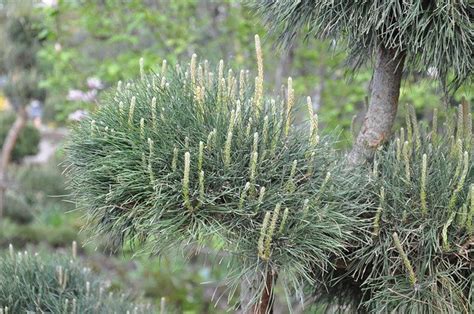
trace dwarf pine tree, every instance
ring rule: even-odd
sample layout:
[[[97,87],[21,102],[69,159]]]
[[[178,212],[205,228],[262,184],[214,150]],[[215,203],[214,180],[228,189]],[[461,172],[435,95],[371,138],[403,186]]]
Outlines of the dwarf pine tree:
[[[353,176],[342,175],[331,137],[320,135],[317,116],[312,113],[311,99],[306,99],[309,111],[308,128],[295,127],[292,122],[297,103],[290,77],[284,95],[275,98],[267,97],[263,89],[264,71],[259,39],[256,35],[257,59],[257,75],[253,78],[248,70],[237,72],[227,68],[222,60],[216,68],[192,55],[189,65],[168,66],[165,60],[157,73],[146,73],[141,62],[141,79],[117,85],[117,90],[109,93],[95,112],[73,130],[68,146],[69,177],[73,191],[82,206],[86,208],[91,233],[109,238],[111,244],[122,244],[126,241],[141,243],[144,251],[156,254],[178,246],[187,251],[190,244],[200,247],[213,239],[218,239],[222,248],[235,258],[232,265],[236,286],[243,281],[246,287],[240,308],[246,312],[265,313],[272,308],[274,285],[279,282],[290,297],[303,294],[303,289],[320,279],[312,277],[316,268],[323,272],[332,265],[337,257],[343,258],[344,247],[356,239],[360,225],[352,212],[365,205],[358,190],[367,184],[355,170]]]
[[[351,164],[359,164],[372,157],[376,149],[391,136],[391,131],[397,111],[399,92],[403,72],[426,72],[430,69],[434,69],[443,87],[449,86],[454,89],[467,79],[471,83],[474,65],[472,56],[474,51],[474,33],[472,29],[473,10],[471,0],[447,1],[412,0],[406,1],[393,0],[375,1],[359,0],[355,1],[337,0],[308,0],[290,1],[265,0],[261,1],[249,1],[260,13],[271,30],[279,34],[281,42],[290,43],[300,31],[309,36],[332,39],[347,46],[350,63],[357,68],[367,60],[375,59],[368,111],[348,159]]]
[[[242,285],[240,309],[247,313],[267,313],[273,308],[273,289],[280,283],[290,302],[296,295],[304,304],[305,292],[345,307],[351,300],[358,309],[370,311],[441,312],[468,312],[472,310],[472,248],[474,204],[472,161],[472,115],[466,102],[459,108],[457,119],[450,118],[444,131],[438,125],[437,114],[433,118],[433,126],[429,130],[418,122],[411,107],[407,109],[406,130],[402,129],[396,140],[376,153],[372,168],[358,167],[347,171],[345,159],[333,149],[334,138],[320,135],[317,116],[312,113],[311,99],[307,99],[308,116],[307,127],[294,127],[293,118],[297,103],[290,77],[284,93],[276,98],[267,97],[263,87],[264,69],[257,36],[257,76],[251,80],[249,71],[234,72],[225,68],[223,61],[215,68],[193,56],[188,65],[169,67],[165,60],[157,73],[146,73],[142,65],[140,80],[125,83],[119,82],[116,91],[110,92],[96,112],[73,129],[68,146],[69,177],[72,189],[81,205],[87,209],[88,224],[92,234],[108,238],[111,245],[126,243],[141,244],[141,250],[155,255],[176,247],[184,251],[216,242],[233,257],[229,266],[230,282]]]

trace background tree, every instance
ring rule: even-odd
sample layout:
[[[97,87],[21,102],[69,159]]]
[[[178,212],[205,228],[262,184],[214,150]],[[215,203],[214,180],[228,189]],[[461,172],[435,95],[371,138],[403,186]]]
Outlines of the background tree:
[[[368,111],[348,159],[351,164],[359,164],[371,158],[377,147],[389,137],[396,116],[401,82],[403,72],[431,71],[435,73],[445,91],[456,89],[463,82],[472,78],[473,62],[474,33],[472,29],[473,8],[469,1],[432,1],[422,0],[400,1],[396,0],[382,1],[306,0],[290,2],[270,0],[252,2],[272,31],[279,33],[281,43],[290,43],[301,30],[308,36],[315,36],[323,38],[332,38],[348,47],[350,64],[357,68],[367,61],[374,61]]]
[[[4,141],[0,158],[0,217],[3,211],[7,176],[7,167],[10,161],[13,149],[20,133],[26,124],[27,120],[27,116],[26,107],[33,99],[44,100],[45,96],[45,92],[39,86],[37,63],[36,55],[40,47],[40,37],[41,29],[32,14],[32,5],[27,1],[22,1],[18,2],[10,2],[6,4],[6,18],[5,27],[3,28],[5,41],[4,52],[0,60],[6,72],[7,79],[7,83],[4,89],[5,94],[16,113],[16,119],[9,131]]]

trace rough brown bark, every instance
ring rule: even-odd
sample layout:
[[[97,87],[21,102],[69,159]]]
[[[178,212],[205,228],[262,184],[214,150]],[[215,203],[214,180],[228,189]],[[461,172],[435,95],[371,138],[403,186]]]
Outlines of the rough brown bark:
[[[369,107],[364,119],[363,123],[352,149],[348,156],[348,163],[353,166],[359,165],[364,163],[372,158],[375,151],[383,142],[389,138],[391,131],[397,112],[400,88],[405,57],[404,53],[397,52],[395,49],[387,49],[380,46],[377,51],[376,60],[372,81]]]
[[[241,285],[241,306],[242,308],[240,312],[242,314],[273,314],[273,304],[274,298],[273,289],[277,276],[270,270],[265,274],[265,278],[259,278],[248,276],[242,280]],[[252,299],[254,299],[257,293],[258,295],[259,279],[264,281],[265,285],[264,290],[259,300],[256,304],[252,304]]]
[[[19,134],[26,124],[27,120],[27,116],[25,108],[20,108],[17,113],[16,119],[6,136],[1,152],[0,159],[0,220],[3,216],[3,212],[5,204],[5,199],[7,175],[7,167],[10,162],[12,153],[19,135]]]

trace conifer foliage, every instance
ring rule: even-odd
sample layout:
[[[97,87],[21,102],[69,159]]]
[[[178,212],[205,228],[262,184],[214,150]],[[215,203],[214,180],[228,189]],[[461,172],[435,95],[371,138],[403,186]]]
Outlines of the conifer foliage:
[[[474,49],[474,35],[472,31],[473,10],[470,1],[464,0],[456,1],[440,0],[436,1],[424,0],[401,1],[397,0],[376,0],[372,1],[362,0],[353,1],[339,0],[308,0],[291,1],[265,0],[248,2],[257,9],[270,29],[280,35],[280,39],[284,44],[292,41],[300,31],[309,36],[334,39],[347,46],[352,64],[359,66],[374,54],[380,45],[387,49],[395,49],[397,53],[406,55],[406,69],[414,72],[418,71],[425,72],[430,68],[435,69],[443,85],[451,81],[456,86],[466,80],[471,80],[474,64],[471,57]]]
[[[303,301],[305,292],[316,290],[320,296],[329,287],[331,303],[346,303],[353,298],[358,309],[376,312],[472,312],[473,294],[472,260],[474,199],[472,115],[467,102],[460,106],[456,120],[450,116],[442,129],[435,113],[431,129],[419,123],[412,107],[407,106],[406,126],[392,143],[378,150],[371,167],[348,168],[345,159],[333,149],[334,138],[319,135],[317,116],[312,113],[311,99],[307,99],[308,125],[299,128],[292,125],[297,102],[290,77],[282,95],[273,99],[264,94],[262,56],[257,35],[257,76],[251,80],[249,71],[240,71],[237,76],[221,62],[215,70],[207,61],[199,63],[195,54],[188,65],[169,68],[165,62],[157,73],[146,73],[141,65],[141,80],[121,84],[105,98],[97,111],[73,130],[68,146],[68,173],[73,191],[87,212],[89,229],[97,236],[105,236],[112,245],[136,244],[147,253],[161,254],[173,246],[186,251],[190,243],[196,246],[217,243],[233,257],[229,274],[235,275],[230,282],[247,282],[253,295],[240,305],[248,313],[266,313],[272,309],[274,285],[280,283],[291,301],[296,295]],[[343,294],[337,289],[350,281],[352,287],[342,286]]]
[[[354,277],[363,282],[362,288],[366,295],[364,306],[371,310],[379,312],[462,313],[472,313],[474,297],[473,283],[474,207],[474,184],[472,118],[468,105],[459,105],[457,119],[450,117],[445,131],[438,127],[438,118],[435,110],[432,126],[420,125],[415,116],[413,107],[407,105],[406,128],[401,129],[396,138],[388,147],[377,153],[372,172],[372,193],[378,204],[374,215],[372,229],[372,242],[368,245],[362,245],[351,259],[355,262],[350,268]]]
[[[11,244],[8,253],[0,256],[0,314],[21,313],[126,313],[153,313],[152,307],[134,303],[131,295],[109,291],[109,285],[78,260],[76,254],[76,244],[73,242],[73,254],[69,256],[57,254],[50,256],[29,253],[28,251],[20,252],[15,252]]]
[[[295,128],[293,122],[296,100],[290,77],[285,93],[275,99],[265,96],[263,86],[263,63],[258,35],[256,39],[258,74],[252,79],[249,71],[234,72],[226,68],[222,60],[215,69],[206,61],[199,63],[195,54],[187,66],[168,67],[165,60],[159,72],[147,74],[141,66],[141,80],[118,85],[117,90],[103,100],[97,112],[74,129],[67,149],[70,164],[68,173],[73,191],[87,211],[90,229],[97,235],[108,237],[113,244],[121,244],[127,241],[144,243],[147,252],[160,253],[167,248],[219,238],[223,249],[230,252],[239,262],[237,279],[253,273],[262,275],[251,303],[256,303],[268,291],[272,291],[276,278],[292,295],[306,283],[314,283],[313,272],[315,268],[323,270],[330,266],[329,255],[342,256],[344,248],[354,238],[358,223],[351,213],[360,198],[357,187],[363,185],[351,177],[341,175],[333,145],[334,140],[318,134],[318,121],[308,98],[309,128]]]

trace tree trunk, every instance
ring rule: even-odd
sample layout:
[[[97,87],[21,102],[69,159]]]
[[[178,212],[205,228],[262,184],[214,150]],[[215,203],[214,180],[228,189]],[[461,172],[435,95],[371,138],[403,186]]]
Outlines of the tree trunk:
[[[277,276],[270,270],[266,273],[265,278],[258,278],[254,275],[247,276],[242,280],[241,285],[241,293],[240,297],[241,303],[241,314],[273,314],[273,303],[274,299],[273,288],[276,281]],[[264,290],[258,302],[257,303],[251,302],[259,292],[258,288],[260,285],[260,280],[263,280],[265,285]]]
[[[392,127],[396,116],[398,104],[401,81],[405,57],[405,53],[399,53],[394,49],[387,49],[380,46],[376,53],[376,62],[371,85],[370,103],[361,128],[351,151],[348,156],[348,163],[352,166],[356,166],[364,163],[372,158],[375,151],[382,143],[390,137]]]
[[[19,135],[21,131],[26,124],[27,118],[26,109],[22,107],[18,110],[15,122],[13,124],[8,132],[3,144],[0,157],[0,220],[3,216],[3,212],[5,204],[5,195],[7,187],[7,168],[11,158],[11,156]]]

